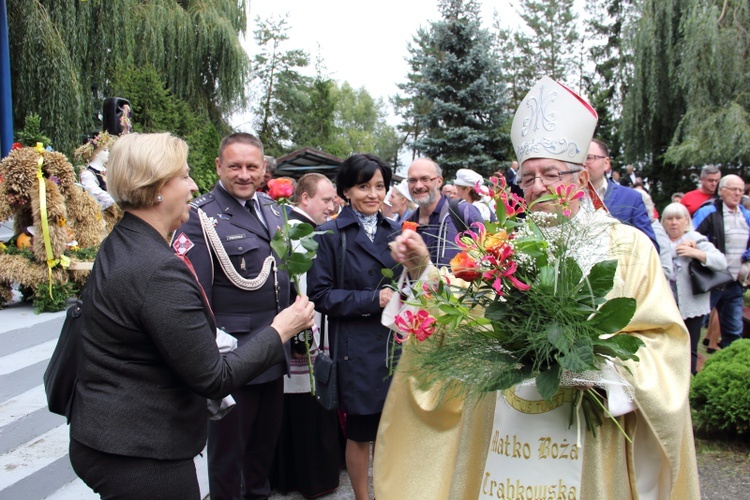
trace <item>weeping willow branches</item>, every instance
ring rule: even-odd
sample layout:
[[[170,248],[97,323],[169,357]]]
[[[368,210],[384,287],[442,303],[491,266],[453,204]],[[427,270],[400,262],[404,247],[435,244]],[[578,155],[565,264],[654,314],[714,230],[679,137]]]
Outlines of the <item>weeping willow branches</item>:
[[[239,41],[246,28],[246,4],[243,0],[17,0],[9,4],[9,16],[15,123],[21,124],[25,115],[34,112],[45,118],[44,131],[53,138],[54,146],[63,151],[70,150],[80,142],[80,134],[100,127],[96,117],[102,101],[116,85],[117,74],[126,68],[150,66],[156,69],[172,93],[184,100],[197,112],[206,112],[216,124],[245,103],[244,85],[249,75],[249,60]]]

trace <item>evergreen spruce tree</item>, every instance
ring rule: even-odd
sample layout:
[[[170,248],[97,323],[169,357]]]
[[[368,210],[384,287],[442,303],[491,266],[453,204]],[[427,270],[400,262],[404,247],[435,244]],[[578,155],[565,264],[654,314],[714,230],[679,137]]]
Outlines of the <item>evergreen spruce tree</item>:
[[[622,100],[625,89],[626,75],[632,71],[632,59],[628,52],[628,35],[624,29],[628,26],[632,26],[634,9],[632,0],[587,0],[586,8],[590,15],[586,29],[590,46],[588,53],[594,64],[594,71],[584,75],[585,91],[590,98],[592,106],[596,109],[599,117],[596,136],[608,144],[613,166],[619,165],[622,158],[622,139],[619,126],[622,113]]]
[[[580,37],[576,23],[577,16],[574,10],[574,0],[520,0],[520,16],[526,24],[526,30],[515,32],[515,42],[521,54],[523,64],[520,70],[524,78],[524,85],[530,81],[531,85],[542,76],[547,76],[574,89],[579,89],[579,47]]]
[[[426,52],[430,45],[430,32],[421,27],[407,47],[410,56],[407,62],[410,68],[406,82],[397,83],[398,88],[403,91],[403,95],[396,95],[391,98],[391,102],[397,115],[402,118],[402,122],[398,125],[398,130],[402,135],[401,144],[411,144],[421,139],[426,131],[421,119],[431,111],[432,104],[421,89],[421,84],[424,80],[421,69],[425,64]],[[416,158],[418,152],[412,148],[412,160]]]
[[[413,72],[407,85],[402,88],[413,100],[405,117],[405,128],[415,125],[422,132],[409,146],[422,155],[429,156],[441,165],[444,177],[451,178],[459,168],[472,168],[486,177],[494,172],[499,162],[505,159],[509,136],[501,130],[507,117],[502,112],[505,102],[505,89],[501,82],[499,66],[493,57],[492,39],[488,31],[482,28],[478,4],[473,0],[442,0],[439,5],[443,20],[431,23],[429,29],[419,31],[410,50]]]

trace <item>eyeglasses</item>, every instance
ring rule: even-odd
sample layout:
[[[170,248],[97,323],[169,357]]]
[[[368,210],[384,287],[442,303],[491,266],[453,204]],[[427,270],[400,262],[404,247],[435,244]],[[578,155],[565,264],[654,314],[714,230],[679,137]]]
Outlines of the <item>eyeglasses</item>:
[[[734,193],[743,193],[744,190],[741,188],[736,187],[732,188],[728,187],[725,186],[725,187],[720,188]]]
[[[428,184],[434,181],[438,178],[437,176],[433,177],[429,177],[425,176],[424,177],[416,178],[408,178],[406,182],[410,185],[414,185],[418,182],[421,182],[423,184]]]
[[[573,174],[578,173],[578,171],[563,171],[549,170],[538,176],[523,176],[519,185],[520,185],[522,189],[530,189],[535,183],[538,178],[542,183],[546,188],[560,181],[562,175]]]
[[[608,157],[606,156],[605,156],[589,154],[589,155],[586,156],[586,162],[592,162],[598,159],[603,159]]]

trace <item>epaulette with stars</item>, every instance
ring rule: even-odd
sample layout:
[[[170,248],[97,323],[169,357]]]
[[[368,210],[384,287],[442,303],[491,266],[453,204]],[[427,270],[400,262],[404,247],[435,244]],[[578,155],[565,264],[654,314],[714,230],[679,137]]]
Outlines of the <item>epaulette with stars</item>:
[[[209,202],[214,200],[214,197],[212,193],[207,193],[200,196],[191,201],[189,204],[193,209],[199,208]]]

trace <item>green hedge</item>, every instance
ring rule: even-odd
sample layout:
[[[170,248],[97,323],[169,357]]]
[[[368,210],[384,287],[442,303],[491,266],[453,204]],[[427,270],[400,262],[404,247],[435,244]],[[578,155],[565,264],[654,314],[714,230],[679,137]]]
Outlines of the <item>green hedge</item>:
[[[694,426],[699,430],[711,433],[718,432],[743,436],[747,436],[750,430],[750,339],[741,339],[714,354],[705,362],[702,370],[694,377],[691,389],[690,400],[693,411]]]

